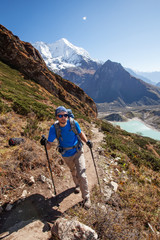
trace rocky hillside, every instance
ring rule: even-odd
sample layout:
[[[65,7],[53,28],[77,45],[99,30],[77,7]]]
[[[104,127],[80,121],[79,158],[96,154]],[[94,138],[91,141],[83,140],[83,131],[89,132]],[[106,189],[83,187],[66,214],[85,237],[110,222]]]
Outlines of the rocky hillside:
[[[96,72],[93,77],[93,78],[86,82],[81,86],[88,94],[90,96],[94,99],[95,102],[100,103],[105,103],[103,102],[111,103],[116,102],[122,106],[131,105],[155,105],[160,103],[160,90],[159,88],[146,83],[139,79],[134,77],[127,72],[119,63],[112,62],[109,60],[102,65]]]
[[[46,65],[44,61],[37,50],[29,43],[21,41],[18,37],[14,35],[2,25],[0,25],[0,60],[6,63],[16,69],[20,71],[25,77],[25,78],[33,80],[39,84],[52,94],[61,100],[65,103],[82,112],[86,114],[86,115],[95,116],[97,115],[97,111],[96,106],[92,99],[81,89],[77,86],[50,71]]]
[[[160,146],[158,141],[128,133],[117,128],[106,122],[94,121],[96,128],[88,122],[83,119],[77,119],[87,135],[94,143],[93,151],[100,181],[102,193],[97,185],[91,191],[92,206],[88,211],[83,208],[81,194],[74,194],[74,184],[72,180],[71,175],[67,167],[56,150],[56,144],[49,153],[49,156],[59,203],[61,207],[57,208],[57,202],[54,193],[44,149],[39,142],[39,138],[42,134],[47,134],[49,128],[53,120],[49,121],[38,121],[33,113],[29,114],[27,117],[8,110],[8,112],[0,115],[0,142],[1,144],[0,153],[0,238],[6,240],[13,239],[20,240],[26,238],[36,240],[53,240],[57,239],[50,230],[58,235],[60,240],[66,240],[66,236],[70,233],[73,238],[67,238],[76,240],[79,235],[84,237],[79,239],[87,239],[85,236],[91,232],[93,237],[93,229],[97,237],[91,239],[103,240],[110,239],[120,240],[159,239],[160,233],[160,213],[159,208],[160,204],[160,200],[159,196],[160,192],[160,164],[159,160],[160,154]],[[89,184],[93,184],[97,179],[93,162],[88,148],[85,152],[88,180],[89,178]],[[8,146],[8,138],[15,136],[22,136],[26,141],[20,145],[12,147]],[[88,229],[80,224],[83,223],[92,229]],[[29,96],[38,97],[35,92],[32,96],[30,91]],[[103,141],[98,136],[103,133]],[[27,91],[29,91],[29,86],[25,84]],[[43,97],[48,96],[44,91]]]

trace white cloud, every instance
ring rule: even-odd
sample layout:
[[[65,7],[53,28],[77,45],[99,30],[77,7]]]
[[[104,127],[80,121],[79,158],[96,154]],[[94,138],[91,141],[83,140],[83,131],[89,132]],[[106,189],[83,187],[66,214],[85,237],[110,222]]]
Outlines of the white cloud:
[[[86,20],[88,18],[85,16],[84,15],[83,20]]]

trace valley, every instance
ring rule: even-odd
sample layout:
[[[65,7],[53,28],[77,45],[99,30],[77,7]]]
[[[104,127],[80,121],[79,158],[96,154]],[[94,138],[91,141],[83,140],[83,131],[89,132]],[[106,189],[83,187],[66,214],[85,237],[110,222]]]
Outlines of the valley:
[[[158,130],[160,130],[160,105],[143,106],[125,107],[111,106],[113,105],[105,103],[103,104],[97,104],[98,112],[98,117],[101,119],[105,119],[111,121],[119,121],[120,118],[122,122],[123,121],[126,121],[130,119],[137,118],[141,120],[146,124]]]

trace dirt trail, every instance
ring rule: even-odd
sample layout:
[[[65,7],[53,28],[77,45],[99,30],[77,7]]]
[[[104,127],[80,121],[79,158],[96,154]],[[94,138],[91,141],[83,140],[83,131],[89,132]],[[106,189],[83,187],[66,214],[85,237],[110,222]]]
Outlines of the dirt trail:
[[[91,155],[90,149],[85,145],[84,146],[84,152],[86,163],[87,176],[89,185],[89,189],[91,190],[96,183],[97,185],[97,179],[94,164]],[[62,204],[60,204],[60,208],[59,208],[61,212],[65,212],[68,209],[76,204],[82,200],[81,193],[77,194],[72,194],[68,196],[68,197],[64,199]],[[103,139],[103,133],[98,131],[98,129],[92,126],[92,130],[91,130],[93,135],[92,140],[94,146],[93,151],[94,157],[96,160],[97,149],[100,145]],[[74,184],[71,176],[69,172],[69,181],[68,188],[70,187],[74,187]]]
[[[68,209],[82,201],[81,193],[77,194],[74,194],[73,190],[74,184],[71,175],[68,169],[65,172],[64,180],[60,182],[55,178],[55,183],[58,199],[60,205],[57,209],[55,199],[49,189],[40,188],[35,195],[28,197],[25,201],[20,204],[14,209],[8,212],[8,213],[5,217],[6,224],[8,225],[7,231],[9,235],[7,237],[7,233],[0,234],[0,239],[11,240],[38,240],[46,240],[51,237],[51,233],[47,229],[47,222],[51,222],[53,223],[56,218],[64,213]],[[90,191],[94,185],[97,184],[97,178],[95,170],[93,161],[91,155],[90,149],[85,145],[84,147],[84,151],[86,162],[87,175],[89,184]],[[95,160],[96,160],[98,152],[98,148],[103,140],[104,135],[96,127],[92,125],[92,132],[93,152]],[[38,206],[42,211],[37,213]],[[34,202],[37,206],[35,208]],[[28,216],[25,218],[26,214]]]

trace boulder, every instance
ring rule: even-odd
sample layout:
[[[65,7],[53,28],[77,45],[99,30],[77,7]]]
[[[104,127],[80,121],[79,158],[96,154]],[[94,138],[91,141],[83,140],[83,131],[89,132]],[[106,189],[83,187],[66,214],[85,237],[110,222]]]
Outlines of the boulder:
[[[98,239],[98,235],[97,234],[94,230],[87,226],[83,224],[76,220],[69,220],[64,218],[60,218],[56,220],[51,230],[52,234],[52,235],[56,236],[61,240],[94,240]]]

